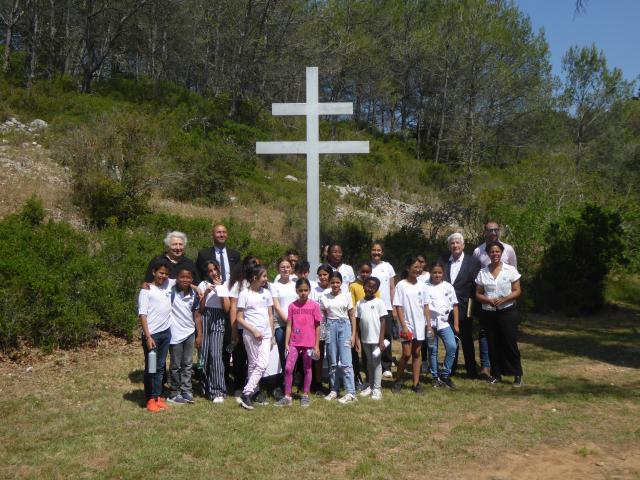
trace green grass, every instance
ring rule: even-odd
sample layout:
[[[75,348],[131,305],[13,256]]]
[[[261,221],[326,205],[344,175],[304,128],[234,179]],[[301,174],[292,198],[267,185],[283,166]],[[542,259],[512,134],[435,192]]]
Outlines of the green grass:
[[[636,274],[610,274],[607,278],[605,290],[605,297],[608,302],[613,303],[620,303],[630,305],[640,305],[640,275]]]
[[[197,404],[150,416],[142,407],[141,356],[139,345],[115,341],[93,348],[33,358],[33,372],[27,373],[24,365],[3,364],[0,435],[0,476],[6,478],[144,478],[175,475],[179,471],[182,478],[315,478],[320,477],[389,479],[405,471],[408,478],[420,478],[420,472],[437,475],[452,467],[454,472],[470,472],[486,467],[486,458],[511,452],[535,454],[541,448],[559,450],[570,460],[596,457],[611,450],[631,455],[640,452],[640,357],[637,350],[638,334],[631,331],[640,321],[636,312],[617,311],[597,319],[534,317],[525,322],[521,343],[526,385],[521,389],[458,378],[458,391],[430,390],[421,398],[406,390],[396,397],[386,387],[380,403],[365,399],[353,405],[343,406],[314,397],[310,409],[302,410],[296,402],[292,408],[257,407],[253,413],[242,410],[232,400],[216,406],[198,397]]]

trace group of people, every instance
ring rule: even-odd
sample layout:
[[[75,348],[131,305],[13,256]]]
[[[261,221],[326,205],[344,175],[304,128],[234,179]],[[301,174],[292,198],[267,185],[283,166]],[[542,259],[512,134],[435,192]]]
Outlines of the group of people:
[[[384,250],[381,242],[372,242],[370,259],[353,268],[343,262],[341,245],[328,245],[314,280],[309,279],[310,265],[291,249],[277,263],[277,276],[269,283],[266,267],[252,254],[241,259],[240,253],[227,247],[227,228],[220,224],[213,226],[213,246],[200,251],[195,263],[183,256],[188,238],[181,232],[170,232],[165,239],[166,252],[151,260],[139,296],[138,307],[145,358],[144,384],[147,410],[155,412],[169,408],[168,402],[176,405],[194,403],[192,381],[194,349],[198,349],[198,368],[203,397],[219,404],[232,392],[241,406],[250,410],[266,402],[265,391],[271,391],[278,407],[292,406],[294,377],[300,379],[300,406],[310,406],[312,390],[323,394],[325,400],[352,403],[363,397],[382,399],[382,378],[391,379],[393,393],[403,390],[405,369],[411,364],[411,391],[423,394],[419,376],[425,367],[430,373],[432,387],[453,389],[458,353],[461,346],[468,378],[483,378],[493,384],[501,382],[502,375],[514,375],[513,386],[522,386],[522,370],[517,342],[517,319],[516,300],[521,292],[515,252],[511,246],[499,241],[500,227],[494,220],[485,224],[485,242],[465,256],[463,236],[457,232],[448,237],[449,255],[428,264],[423,254],[408,255],[397,282],[394,267],[383,259]],[[480,317],[480,372],[476,365],[472,317]],[[170,362],[168,377],[170,388],[166,402],[162,395],[167,354]],[[401,342],[398,361],[392,355],[393,340]],[[442,366],[438,361],[438,341],[444,345],[445,353]],[[274,362],[278,367],[275,375],[264,375]],[[325,363],[328,370],[328,391],[323,385]]]

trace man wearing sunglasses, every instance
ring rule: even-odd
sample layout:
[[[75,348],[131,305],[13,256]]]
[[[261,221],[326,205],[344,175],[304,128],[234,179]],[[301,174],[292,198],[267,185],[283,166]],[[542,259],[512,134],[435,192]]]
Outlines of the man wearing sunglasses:
[[[473,256],[479,260],[483,268],[490,264],[490,260],[485,250],[486,242],[496,241],[500,241],[504,247],[501,258],[502,262],[517,268],[517,259],[516,254],[512,246],[499,240],[500,232],[500,225],[495,220],[488,220],[484,226],[484,230],[485,242],[478,246],[473,252]],[[488,342],[486,330],[481,319],[480,325],[479,338],[478,342],[479,344],[481,369],[480,374],[489,377],[490,375],[490,366]],[[478,315],[479,311],[475,310],[475,314]]]
[[[517,259],[516,254],[512,246],[499,240],[500,232],[500,226],[496,221],[490,220],[484,224],[484,230],[485,242],[478,246],[473,252],[473,256],[479,260],[483,268],[490,264],[490,260],[485,251],[486,243],[493,241],[500,241],[504,247],[501,260],[505,263],[517,268]]]

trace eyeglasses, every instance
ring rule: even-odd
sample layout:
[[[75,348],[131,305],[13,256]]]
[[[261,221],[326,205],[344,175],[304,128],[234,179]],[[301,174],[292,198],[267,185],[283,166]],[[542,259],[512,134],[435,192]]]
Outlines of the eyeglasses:
[[[487,229],[487,232],[490,233],[498,233],[500,229],[498,228],[490,228],[492,229]]]

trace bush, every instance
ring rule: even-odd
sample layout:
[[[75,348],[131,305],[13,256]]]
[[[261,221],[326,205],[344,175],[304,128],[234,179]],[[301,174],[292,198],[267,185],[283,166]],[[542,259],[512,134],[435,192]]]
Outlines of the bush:
[[[370,247],[372,240],[372,233],[368,230],[366,226],[351,220],[345,220],[329,228],[321,234],[321,244],[329,244],[335,242],[341,245],[343,253],[343,262],[350,264],[355,268],[356,264],[366,259],[370,258]]]
[[[68,347],[78,345],[95,337],[98,320],[86,303],[95,293],[94,280],[98,273],[88,253],[88,244],[81,234],[75,232],[67,224],[51,222],[38,224],[31,223],[30,208],[28,204],[19,215],[10,216],[0,221],[0,269],[3,273],[3,281],[0,287],[0,348],[4,349],[16,346],[19,339],[23,338],[34,344],[47,348],[58,346]]]
[[[211,220],[199,218],[190,219],[164,214],[146,214],[128,222],[126,228],[110,226],[92,234],[74,231],[67,223],[50,221],[43,224],[44,213],[39,200],[34,197],[28,200],[20,213],[0,220],[0,268],[4,280],[0,286],[0,351],[15,347],[22,341],[48,349],[56,347],[74,347],[92,340],[100,330],[131,339],[137,329],[136,299],[149,259],[163,251],[162,240],[169,230],[180,230],[186,233],[189,239],[187,255],[194,260],[198,249],[210,246]],[[229,244],[243,253],[256,255],[266,264],[271,264],[285,249],[280,245],[261,242],[251,237],[251,225],[229,220],[222,220],[229,228]]]
[[[164,148],[161,132],[157,130],[149,119],[143,115],[117,112],[100,116],[91,124],[78,127],[71,130],[60,139],[55,148],[56,155],[61,163],[70,167],[73,175],[74,187],[73,199],[75,204],[79,206],[91,224],[101,228],[112,223],[120,225],[144,213],[147,208],[147,200],[152,187],[162,175],[162,155]]]
[[[546,249],[536,281],[536,303],[538,307],[559,309],[569,314],[588,314],[597,312],[604,304],[604,280],[611,267],[623,260],[624,248],[623,234],[620,215],[616,212],[591,204],[586,204],[578,215],[569,215],[559,221],[551,223],[546,236]]]

